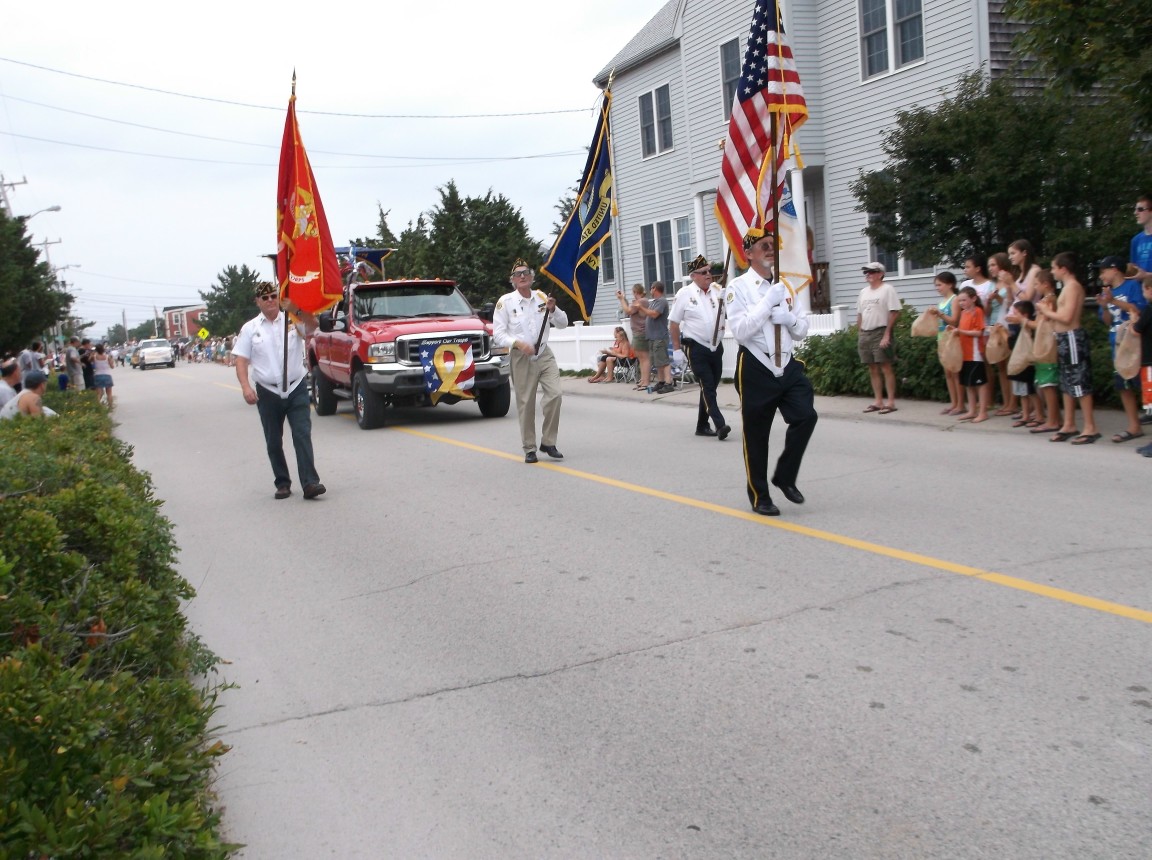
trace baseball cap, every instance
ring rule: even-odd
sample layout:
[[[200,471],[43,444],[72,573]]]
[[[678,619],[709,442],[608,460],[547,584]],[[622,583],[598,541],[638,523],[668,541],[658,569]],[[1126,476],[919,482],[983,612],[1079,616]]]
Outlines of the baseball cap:
[[[884,265],[877,261],[872,261],[862,265],[862,272],[867,273],[874,272],[878,272],[886,274],[886,269]]]

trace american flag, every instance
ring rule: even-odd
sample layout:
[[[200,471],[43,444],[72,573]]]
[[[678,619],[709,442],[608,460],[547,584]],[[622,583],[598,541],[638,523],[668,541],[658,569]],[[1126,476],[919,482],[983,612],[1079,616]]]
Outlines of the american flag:
[[[747,48],[733,104],[724,150],[721,180],[715,207],[716,217],[739,264],[747,267],[742,240],[751,227],[775,228],[772,213],[774,199],[780,201],[786,175],[785,163],[791,135],[808,118],[808,110],[791,49],[781,21],[778,0],[758,0],[751,24]],[[772,133],[772,118],[777,118],[775,140]]]
[[[474,398],[475,367],[470,338],[422,342],[418,354],[424,373],[424,389],[434,404],[447,395],[459,398]]]

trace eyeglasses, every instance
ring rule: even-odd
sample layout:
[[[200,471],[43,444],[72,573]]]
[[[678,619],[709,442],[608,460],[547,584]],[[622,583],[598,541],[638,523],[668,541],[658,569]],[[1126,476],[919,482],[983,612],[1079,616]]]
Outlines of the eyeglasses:
[[[1137,206],[1133,210],[1138,213],[1149,211],[1149,207]]]
[[[267,301],[278,300],[279,297],[275,294],[266,294],[257,296],[257,301]]]
[[[513,272],[512,275],[514,277],[521,277],[530,276],[533,271],[525,269],[526,270],[518,270]]]
[[[705,270],[701,271],[695,271],[690,274],[694,275],[698,275],[703,276],[712,277],[712,272]]]

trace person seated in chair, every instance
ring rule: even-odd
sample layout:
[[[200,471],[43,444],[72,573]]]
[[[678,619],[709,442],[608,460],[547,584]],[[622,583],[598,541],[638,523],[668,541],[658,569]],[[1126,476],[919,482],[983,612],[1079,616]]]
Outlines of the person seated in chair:
[[[594,376],[589,378],[589,383],[608,382],[613,382],[614,369],[617,361],[632,357],[632,350],[625,329],[621,327],[615,327],[615,340],[612,346],[601,350],[598,360],[598,371]]]

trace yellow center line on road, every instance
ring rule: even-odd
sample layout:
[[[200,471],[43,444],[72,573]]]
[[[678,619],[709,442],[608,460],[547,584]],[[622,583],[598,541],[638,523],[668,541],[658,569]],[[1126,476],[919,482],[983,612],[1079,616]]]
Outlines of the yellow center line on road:
[[[550,463],[541,462],[536,467],[674,503],[731,517],[866,552],[958,575],[965,576],[1089,609],[1152,624],[1152,612],[1007,575],[981,569],[796,524],[716,504]],[[394,427],[387,429],[518,462],[523,457],[409,428]]]

